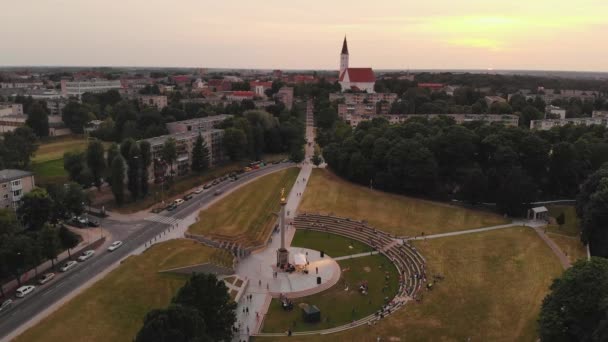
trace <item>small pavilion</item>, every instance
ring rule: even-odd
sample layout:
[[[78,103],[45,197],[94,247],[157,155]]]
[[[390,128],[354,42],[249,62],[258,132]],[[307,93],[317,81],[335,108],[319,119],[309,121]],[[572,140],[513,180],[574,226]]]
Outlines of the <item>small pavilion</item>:
[[[528,210],[528,219],[532,220],[547,221],[549,216],[549,213],[547,208],[543,206],[539,206],[541,207],[535,207]]]

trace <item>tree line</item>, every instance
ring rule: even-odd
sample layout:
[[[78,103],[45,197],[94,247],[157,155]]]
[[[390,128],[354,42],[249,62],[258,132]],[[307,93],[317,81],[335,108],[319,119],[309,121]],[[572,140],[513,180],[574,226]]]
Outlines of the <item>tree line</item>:
[[[334,172],[352,181],[383,190],[441,199],[459,199],[470,203],[495,202],[500,211],[512,215],[522,215],[530,202],[541,199],[574,198],[580,185],[588,175],[598,169],[608,158],[608,143],[606,139],[606,128],[598,126],[572,126],[557,127],[549,131],[532,131],[521,128],[475,122],[458,125],[450,118],[438,118],[431,120],[419,118],[392,125],[382,118],[360,123],[355,129],[339,120],[330,123],[319,117],[317,122],[324,158]]]

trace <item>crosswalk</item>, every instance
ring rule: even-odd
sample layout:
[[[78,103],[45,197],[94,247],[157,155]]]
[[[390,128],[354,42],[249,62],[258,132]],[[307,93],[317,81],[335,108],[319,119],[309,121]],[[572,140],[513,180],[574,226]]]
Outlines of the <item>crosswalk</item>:
[[[152,214],[145,218],[144,219],[144,220],[153,222],[157,222],[169,225],[178,224],[182,220],[173,217],[169,217],[156,214]]]

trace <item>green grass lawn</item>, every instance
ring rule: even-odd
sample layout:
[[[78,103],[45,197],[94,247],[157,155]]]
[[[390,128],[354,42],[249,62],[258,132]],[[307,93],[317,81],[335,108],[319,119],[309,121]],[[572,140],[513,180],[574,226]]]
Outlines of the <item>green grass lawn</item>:
[[[35,175],[35,180],[38,185],[64,183],[68,181],[68,177],[67,173],[63,167],[63,159],[55,159],[42,162],[34,163],[32,165],[32,169]]]
[[[16,338],[16,342],[43,341],[77,341],[98,342],[107,341],[131,341],[141,326],[145,315],[151,309],[165,307],[176,292],[187,281],[187,276],[161,273],[157,271],[183,266],[201,263],[215,257],[218,251],[189,240],[181,239],[170,241],[156,245],[141,255],[129,257],[117,268],[37,324]]]
[[[562,273],[561,265],[547,245],[529,228],[517,227],[480,233],[463,235],[416,242],[416,246],[427,259],[428,274],[441,274],[446,278],[437,284],[431,292],[423,292],[424,297],[421,303],[411,302],[402,309],[372,327],[365,326],[334,334],[303,337],[291,337],[288,341],[375,341],[378,336],[384,341],[515,341],[532,342],[537,340],[536,323],[541,303],[553,279]],[[278,338],[260,339],[260,341],[278,340]]]
[[[411,236],[417,235],[421,233],[432,234],[503,224],[508,222],[503,217],[491,213],[467,209],[442,203],[412,198],[374,190],[348,182],[323,169],[314,169],[300,207],[298,211],[330,214],[368,221],[372,226],[393,234]]]
[[[372,251],[371,247],[358,241],[349,239],[338,235],[315,231],[301,230],[297,230],[291,244],[292,247],[298,247],[307,248],[324,252],[331,257],[338,257]]]
[[[376,255],[338,261],[342,271],[341,280],[330,289],[321,293],[306,297],[294,299],[294,309],[289,312],[283,310],[279,300],[273,299],[264,321],[263,332],[283,332],[291,327],[293,331],[304,331],[324,329],[346,324],[374,313],[385,303],[385,296],[392,300],[398,289],[398,273],[393,264],[383,255]],[[304,303],[317,306],[321,312],[321,322],[313,324],[304,322],[299,303]],[[368,295],[362,295],[358,290],[358,285],[364,281],[368,281],[369,291]],[[348,290],[345,290],[345,284],[348,284]],[[388,287],[383,291],[384,286]]]
[[[290,168],[264,176],[232,193],[199,214],[199,221],[189,228],[189,233],[206,235],[213,234],[229,237],[243,237],[242,243],[253,245],[260,243],[271,229],[280,205],[279,203],[281,190],[284,187],[287,194],[295,182],[299,172],[299,168]]]
[[[62,159],[65,152],[78,151],[83,151],[87,148],[88,140],[83,136],[65,136],[67,137],[54,138],[40,144],[32,160],[33,163],[39,163],[52,160]]]

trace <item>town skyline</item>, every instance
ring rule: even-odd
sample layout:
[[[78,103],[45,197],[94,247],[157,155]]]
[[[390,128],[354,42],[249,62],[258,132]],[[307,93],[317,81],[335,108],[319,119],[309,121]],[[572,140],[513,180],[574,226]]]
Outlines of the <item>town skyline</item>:
[[[168,7],[156,1],[120,3],[121,11],[114,11],[105,2],[94,0],[82,4],[72,0],[57,0],[37,4],[15,3],[8,5],[0,25],[0,37],[6,47],[0,57],[0,66],[194,67],[252,69],[335,70],[344,34],[349,38],[352,65],[368,65],[377,70],[446,70],[529,70],[608,71],[608,67],[603,61],[608,54],[608,48],[592,39],[608,32],[608,26],[603,20],[603,14],[608,13],[608,4],[593,0],[582,1],[574,8],[564,1],[537,1],[526,5],[529,10],[522,13],[518,5],[475,0],[459,2],[457,6],[446,1],[436,4],[416,4],[393,1],[380,1],[371,6],[337,1],[327,4],[316,0],[306,4],[286,4],[271,0],[263,5],[185,1]],[[51,25],[43,25],[49,18],[56,18]]]

